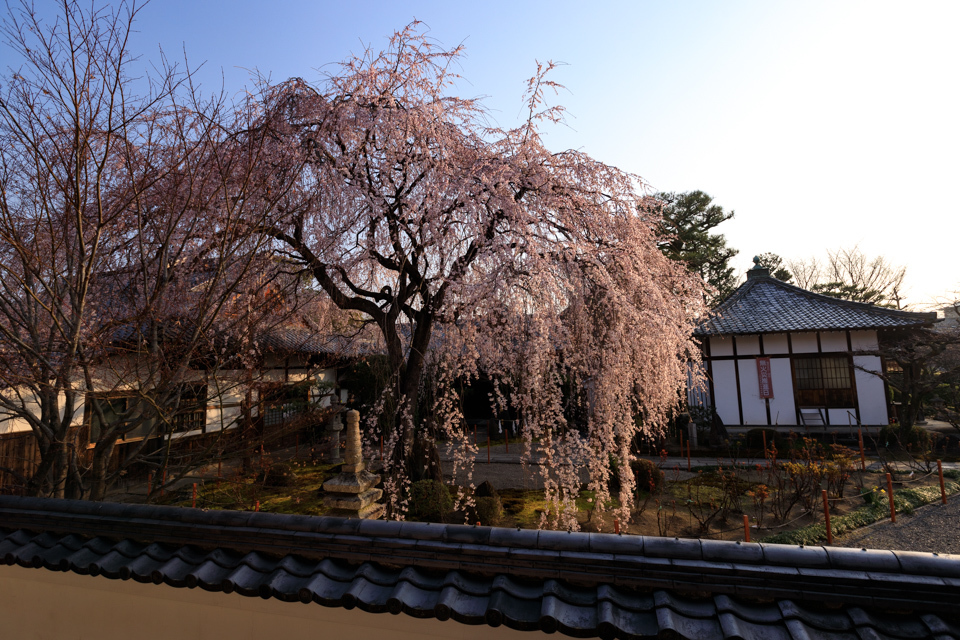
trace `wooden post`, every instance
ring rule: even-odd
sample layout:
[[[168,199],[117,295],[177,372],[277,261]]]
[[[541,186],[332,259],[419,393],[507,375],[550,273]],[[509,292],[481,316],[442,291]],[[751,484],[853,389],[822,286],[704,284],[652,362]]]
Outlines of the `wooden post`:
[[[763,453],[764,459],[767,459],[767,439],[765,430],[761,430],[763,446]]]
[[[946,505],[947,499],[945,488],[944,479],[941,460],[938,459],[937,461],[939,480],[941,495],[942,504]]]
[[[890,473],[886,473],[887,489],[888,494],[890,511],[891,515],[891,522],[896,523],[896,515],[894,503],[894,497],[892,485],[892,479]]]
[[[749,516],[745,513],[743,516],[744,536],[745,542],[751,542],[750,533]]]
[[[863,439],[862,428],[858,428],[858,437],[860,453],[861,461],[861,471],[865,471],[865,455]]]
[[[255,511],[258,512],[259,512],[260,504],[259,500],[258,499],[255,503]]]
[[[688,468],[688,472],[692,472],[691,460],[690,441],[688,438],[687,443],[687,456]]]
[[[615,519],[614,524],[615,533],[618,535],[620,534],[620,527],[619,518]]]
[[[197,487],[197,483],[193,483],[192,488],[192,508],[196,509]]]
[[[833,545],[833,540],[830,517],[828,497],[826,490],[822,490],[822,496],[825,520],[827,540],[828,545]]]

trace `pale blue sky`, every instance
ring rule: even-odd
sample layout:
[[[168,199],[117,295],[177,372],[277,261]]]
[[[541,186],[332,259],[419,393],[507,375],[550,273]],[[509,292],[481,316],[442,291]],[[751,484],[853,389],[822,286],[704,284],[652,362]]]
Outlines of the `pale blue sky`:
[[[868,255],[881,254],[908,267],[909,303],[921,305],[960,286],[960,206],[956,187],[960,170],[960,2],[791,2],[757,1],[705,2],[522,2],[330,2],[223,0],[155,0],[142,11],[134,46],[147,59],[156,59],[158,47],[174,58],[185,48],[192,64],[206,63],[199,77],[208,89],[218,88],[222,74],[229,93],[242,92],[254,68],[278,81],[296,75],[317,82],[320,68],[368,45],[381,48],[390,34],[416,18],[429,25],[431,37],[450,47],[464,42],[461,94],[484,97],[500,125],[511,126],[519,120],[524,81],[534,73],[536,60],[565,62],[553,76],[568,89],[557,99],[568,108],[569,127],[552,131],[547,139],[553,148],[579,148],[599,159],[640,175],[658,190],[682,191],[703,189],[737,217],[720,228],[739,251],[738,267],[745,270],[754,254],[772,250],[787,258],[822,255],[826,249],[859,245]]]

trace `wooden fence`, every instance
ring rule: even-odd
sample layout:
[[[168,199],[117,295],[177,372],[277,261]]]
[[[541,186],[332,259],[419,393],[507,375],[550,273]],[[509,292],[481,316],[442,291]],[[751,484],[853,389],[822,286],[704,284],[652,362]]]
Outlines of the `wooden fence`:
[[[248,430],[240,428],[187,438],[176,442],[174,458],[193,464],[200,464],[205,453],[212,461],[221,457],[251,456],[263,450],[270,451],[285,448],[294,448],[305,455],[325,456],[332,445],[326,440],[323,428],[327,412],[288,412],[269,426],[261,419],[255,419]],[[31,478],[40,462],[39,450],[33,432],[20,432],[11,434],[0,434],[0,494],[21,494],[23,487],[23,478]],[[146,477],[152,469],[151,465],[135,464],[129,468],[129,475]],[[124,447],[133,445],[118,442],[111,465],[115,465],[125,454]],[[81,451],[81,462],[88,463],[93,450]],[[85,441],[86,435],[81,431],[81,441]],[[158,452],[162,447],[158,439]]]
[[[23,483],[21,478],[32,476],[39,462],[39,452],[35,438],[32,432],[20,432],[0,435],[0,494],[19,494],[22,490]]]

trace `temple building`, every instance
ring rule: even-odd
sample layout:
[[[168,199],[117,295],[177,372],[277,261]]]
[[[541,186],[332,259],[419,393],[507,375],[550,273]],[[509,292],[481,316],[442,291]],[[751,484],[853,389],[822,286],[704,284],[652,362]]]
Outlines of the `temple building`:
[[[748,272],[746,282],[717,307],[695,332],[702,345],[707,389],[696,396],[696,403],[712,406],[725,427],[732,433],[759,427],[780,427],[793,430],[840,432],[859,427],[878,427],[889,424],[894,415],[889,391],[879,375],[885,365],[880,352],[881,342],[900,333],[933,324],[937,314],[908,312],[838,299],[806,291],[771,277],[768,270],[757,265]]]

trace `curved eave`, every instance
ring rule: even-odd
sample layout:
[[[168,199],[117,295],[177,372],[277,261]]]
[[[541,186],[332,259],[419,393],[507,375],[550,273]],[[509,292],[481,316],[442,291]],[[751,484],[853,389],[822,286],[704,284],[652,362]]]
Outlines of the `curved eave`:
[[[935,313],[920,313],[889,309],[868,304],[842,300],[810,292],[769,277],[752,277],[725,300],[693,332],[697,336],[746,335],[797,332],[861,330],[884,331],[932,326],[937,320]]]

